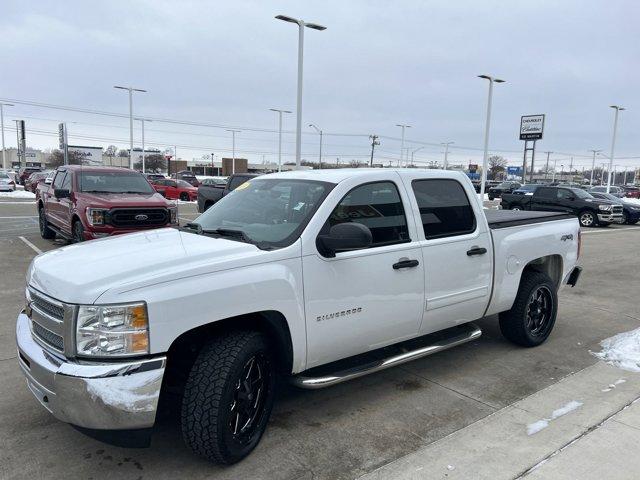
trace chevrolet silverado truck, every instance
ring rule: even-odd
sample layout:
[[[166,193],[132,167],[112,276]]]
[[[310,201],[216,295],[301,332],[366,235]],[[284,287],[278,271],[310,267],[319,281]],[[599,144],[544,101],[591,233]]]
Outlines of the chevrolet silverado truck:
[[[197,198],[198,212],[202,213],[232,191],[245,182],[259,175],[259,174],[244,173],[242,174],[234,174],[228,177],[226,184],[212,184],[208,183],[199,185],[197,193]]]
[[[502,194],[501,207],[508,210],[525,210],[555,212],[560,212],[576,216],[583,227],[608,226],[612,223],[621,223],[623,216],[623,206],[606,199],[598,199],[581,189],[558,186],[541,186],[534,191],[532,195]]]
[[[148,443],[160,404],[171,405],[181,424],[184,441],[193,451],[213,461],[227,464],[239,461],[254,449],[266,428],[274,401],[278,375],[306,390],[322,388],[408,362],[480,338],[481,330],[472,321],[497,314],[503,337],[523,347],[536,347],[547,340],[556,322],[559,289],[566,284],[575,285],[579,278],[580,230],[577,218],[562,213],[485,210],[467,177],[461,172],[411,169],[340,169],[269,174],[248,180],[182,229],[160,229],[65,247],[39,255],[32,262],[26,274],[26,308],[18,315],[16,331],[19,365],[35,398],[54,416],[99,439],[127,445]]]
[[[143,175],[138,172],[116,167],[89,167],[77,165],[68,165],[58,168],[51,184],[41,183],[36,187],[36,201],[38,212],[40,235],[46,239],[53,239],[58,235],[76,242],[106,237],[119,234],[178,225],[176,207],[155,191]]]

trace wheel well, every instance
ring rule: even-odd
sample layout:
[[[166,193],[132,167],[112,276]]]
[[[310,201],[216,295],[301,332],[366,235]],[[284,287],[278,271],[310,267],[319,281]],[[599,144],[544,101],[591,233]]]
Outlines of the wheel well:
[[[263,332],[267,336],[276,358],[278,371],[285,374],[291,373],[293,358],[293,349],[290,331],[286,319],[282,313],[275,311],[262,311],[244,315],[232,317],[201,326],[185,332],[173,341],[167,353],[167,364],[162,389],[165,394],[176,394],[180,396],[192,366],[198,354],[207,341],[224,331],[235,330],[251,330]]]
[[[531,261],[525,266],[523,273],[527,271],[535,271],[543,273],[550,277],[556,286],[556,288],[559,288],[562,280],[563,264],[563,260],[561,255],[551,255],[547,256],[544,256]]]

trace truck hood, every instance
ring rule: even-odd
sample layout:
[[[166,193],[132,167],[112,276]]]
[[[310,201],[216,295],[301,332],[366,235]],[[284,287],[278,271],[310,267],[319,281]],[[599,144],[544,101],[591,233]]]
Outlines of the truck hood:
[[[254,245],[225,239],[208,237],[166,228],[129,234],[72,245],[39,255],[33,261],[27,274],[27,283],[46,294],[63,302],[83,304],[92,304],[106,291],[116,288],[121,291],[127,291],[180,278],[248,265],[256,262],[269,252],[261,250]]]
[[[169,204],[163,196],[154,191],[153,193],[145,194],[111,193],[107,194],[99,193],[83,193],[75,194],[82,198],[83,202],[92,206],[109,208],[120,207],[167,207]]]

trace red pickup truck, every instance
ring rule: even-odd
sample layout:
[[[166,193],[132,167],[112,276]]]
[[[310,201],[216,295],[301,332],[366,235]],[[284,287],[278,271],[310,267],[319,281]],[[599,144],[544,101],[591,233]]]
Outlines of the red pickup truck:
[[[58,235],[77,242],[143,230],[173,226],[177,226],[177,211],[175,206],[155,191],[142,174],[127,169],[111,167],[88,167],[76,165],[69,165],[58,168],[51,184],[40,183],[36,190],[36,198],[41,236],[46,239],[51,239]]]

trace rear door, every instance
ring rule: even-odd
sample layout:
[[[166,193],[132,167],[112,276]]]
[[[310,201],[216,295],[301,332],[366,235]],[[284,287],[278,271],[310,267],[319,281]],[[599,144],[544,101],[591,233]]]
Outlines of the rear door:
[[[61,229],[64,222],[62,221],[61,216],[62,209],[61,208],[59,199],[55,197],[55,190],[62,188],[62,185],[67,174],[66,170],[58,169],[56,174],[50,187],[46,190],[44,202],[45,202],[45,211],[47,215],[47,220],[55,226]]]
[[[65,232],[71,234],[71,219],[73,207],[73,203],[71,198],[67,197],[58,199],[57,210],[59,213],[60,228]],[[60,189],[67,190],[71,193],[73,191],[72,186],[73,173],[69,170],[63,180]],[[78,212],[81,214],[85,212]]]
[[[558,188],[556,194],[556,204],[555,211],[565,212],[573,214],[575,209],[575,201],[576,197],[575,193],[568,189],[564,188]]]
[[[177,186],[177,182],[173,180],[166,180],[164,181],[165,189],[165,197],[169,199],[177,199],[179,195],[178,189]]]
[[[415,218],[419,220],[418,230],[424,265],[426,293],[421,333],[425,334],[478,319],[484,315],[490,298],[493,270],[493,255],[490,234],[483,212],[475,200],[473,189],[463,177],[459,179],[445,178],[424,178],[424,174],[414,172],[403,174],[406,188],[411,192]]]
[[[555,208],[557,194],[556,192],[557,188],[549,187],[540,187],[536,189],[531,199],[530,208],[531,210],[546,211],[556,211],[556,206]]]

